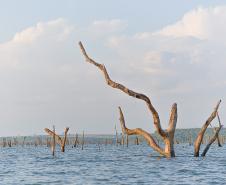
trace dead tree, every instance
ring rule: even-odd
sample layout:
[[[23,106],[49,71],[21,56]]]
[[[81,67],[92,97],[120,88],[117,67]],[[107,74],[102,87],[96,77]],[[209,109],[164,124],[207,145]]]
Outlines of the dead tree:
[[[81,42],[79,42],[79,45],[82,52],[87,62],[92,64],[96,66],[103,74],[105,78],[107,84],[113,88],[114,88],[118,89],[132,97],[142,100],[146,103],[147,107],[152,114],[154,122],[154,125],[158,134],[161,136],[165,144],[165,148],[164,149],[159,146],[151,135],[151,134],[145,131],[140,128],[134,129],[128,129],[125,125],[123,114],[121,109],[119,106],[121,124],[123,124],[124,130],[126,134],[131,135],[140,135],[144,137],[149,145],[150,146],[156,151],[162,155],[166,157],[175,157],[174,146],[174,136],[177,120],[177,105],[175,102],[172,107],[171,112],[169,123],[167,130],[163,130],[161,126],[160,119],[158,113],[152,104],[150,98],[145,95],[134,91],[129,89],[123,85],[119,83],[112,81],[104,65],[96,62],[88,56]]]
[[[217,104],[212,113],[206,121],[203,126],[199,132],[197,137],[194,143],[194,155],[195,157],[199,157],[199,153],[201,144],[203,140],[204,135],[206,130],[212,121],[217,115],[217,113],[219,106],[221,102],[221,99]]]
[[[65,152],[65,146],[67,138],[67,133],[69,129],[70,128],[66,127],[64,133],[64,138],[62,138],[58,135],[52,131],[47,128],[44,129],[46,133],[47,133],[51,136],[54,136],[54,134],[57,142],[61,147],[61,152]]]

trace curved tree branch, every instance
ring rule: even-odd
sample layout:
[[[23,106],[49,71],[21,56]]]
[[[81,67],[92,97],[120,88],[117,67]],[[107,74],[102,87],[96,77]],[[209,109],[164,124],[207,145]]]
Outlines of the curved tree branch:
[[[121,109],[121,107],[117,107],[119,108],[120,120],[121,126],[123,133],[127,134],[128,135],[138,135],[143,136],[149,145],[150,146],[156,151],[160,153],[162,155],[166,157],[171,157],[166,153],[165,153],[163,149],[156,143],[154,139],[151,135],[151,134],[147,132],[140,128],[132,129],[128,129],[125,124],[125,121],[123,113]]]
[[[105,67],[103,64],[100,64],[91,59],[86,52],[86,51],[81,42],[79,42],[79,45],[82,52],[87,62],[88,62],[94,65],[99,68],[104,75],[105,79],[107,84],[113,88],[119,89],[130,96],[140,99],[146,102],[148,108],[151,112],[153,117],[154,123],[154,124],[159,135],[160,135],[163,137],[167,137],[167,134],[161,127],[159,116],[157,112],[152,104],[150,100],[146,95],[139,93],[136,92],[129,89],[123,85],[119,83],[115,82],[111,80]]]
[[[203,137],[207,128],[215,117],[216,117],[219,106],[220,106],[221,100],[217,103],[217,104],[209,118],[208,118],[198,134],[198,135],[194,143],[194,156],[197,157],[199,156],[199,152],[201,143],[203,139]]]

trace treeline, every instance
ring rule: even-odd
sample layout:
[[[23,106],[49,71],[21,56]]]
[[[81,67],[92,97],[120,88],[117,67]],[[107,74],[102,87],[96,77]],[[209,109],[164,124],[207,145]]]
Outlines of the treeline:
[[[38,135],[36,136],[27,136],[5,137],[0,137],[0,146],[4,147],[19,146],[50,146],[52,141],[51,137],[47,135]],[[117,140],[116,135],[85,135],[84,139],[84,143],[85,145],[94,144],[99,144],[103,145],[103,144],[107,145],[111,144],[111,145],[115,144],[122,145],[126,142],[126,138],[123,139],[121,133],[118,133],[118,138]],[[190,129],[176,129],[175,136],[175,144],[179,144],[186,143],[193,145],[195,139],[197,135],[200,130],[200,128],[192,128]],[[82,143],[82,134],[77,134],[77,142],[76,139],[76,134],[68,134],[68,139],[67,137],[66,145],[71,145],[72,147],[76,145],[78,145]],[[146,143],[142,137],[138,136],[129,136],[128,141],[129,139],[129,144],[135,144],[140,143],[138,144]],[[208,128],[204,136],[203,140],[203,144],[206,144],[210,139],[214,132],[214,128]],[[223,145],[226,141],[226,128],[222,128],[219,135],[219,139]],[[162,143],[162,138],[155,132],[154,134],[153,132],[153,137],[160,143]]]

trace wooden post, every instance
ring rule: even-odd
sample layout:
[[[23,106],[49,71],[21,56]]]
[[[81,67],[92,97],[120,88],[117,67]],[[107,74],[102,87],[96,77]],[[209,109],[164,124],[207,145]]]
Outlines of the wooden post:
[[[22,146],[24,146],[25,142],[26,136],[23,137],[23,142]]]
[[[55,136],[55,126],[53,126],[53,133],[52,138],[53,136],[52,147],[52,155],[55,156],[55,143],[56,145]]]
[[[136,136],[135,140],[135,144],[138,145],[139,145],[139,140],[137,136]]]
[[[82,141],[82,151],[84,148],[84,132],[83,130]]]
[[[129,137],[127,133],[126,135],[126,144],[127,148],[129,144]]]
[[[77,132],[75,136],[74,147],[76,148],[78,145],[78,136]]]
[[[115,124],[115,131],[116,141],[116,145],[117,147],[119,142],[118,135],[117,129]]]

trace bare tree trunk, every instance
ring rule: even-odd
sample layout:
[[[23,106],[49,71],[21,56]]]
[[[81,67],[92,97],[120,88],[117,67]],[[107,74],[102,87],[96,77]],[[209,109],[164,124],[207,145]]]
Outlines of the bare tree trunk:
[[[64,152],[65,152],[65,146],[67,138],[67,133],[69,129],[68,127],[66,128],[65,129],[64,133],[64,137],[61,147],[61,151]]]
[[[221,99],[217,104],[209,118],[208,118],[198,134],[198,135],[194,143],[194,156],[197,157],[199,156],[200,146],[202,142],[203,138],[204,135],[207,128],[215,117],[216,117],[219,106],[221,102]]]
[[[151,147],[162,155],[166,157],[175,157],[174,146],[174,135],[177,119],[177,105],[175,102],[172,106],[170,120],[168,129],[165,132],[161,127],[160,121],[158,113],[155,109],[151,102],[151,100],[145,95],[134,91],[129,89],[123,85],[119,83],[115,82],[111,80],[105,67],[103,64],[99,64],[89,57],[84,48],[81,42],[79,42],[79,45],[82,52],[87,62],[88,62],[96,66],[103,73],[107,84],[113,88],[119,89],[120,90],[128,95],[142,100],[146,103],[147,107],[152,114],[154,122],[154,125],[158,134],[162,137],[165,144],[165,149],[163,149],[158,145],[156,143],[153,137],[147,132],[139,128],[135,129],[127,129],[124,122],[124,130],[126,134],[131,135],[139,135],[143,136]],[[121,124],[123,124],[123,120],[124,120],[122,112],[120,107],[119,106],[120,112]]]

